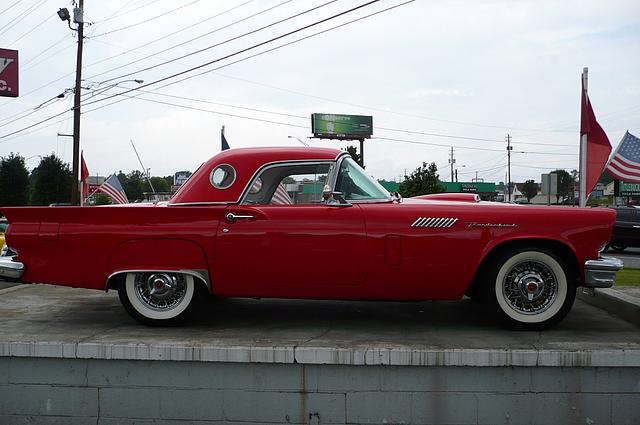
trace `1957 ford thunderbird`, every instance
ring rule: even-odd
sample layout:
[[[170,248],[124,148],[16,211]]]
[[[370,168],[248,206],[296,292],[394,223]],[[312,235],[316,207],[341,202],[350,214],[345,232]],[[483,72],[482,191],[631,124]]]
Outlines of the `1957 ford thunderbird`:
[[[198,298],[207,294],[222,297],[265,297],[354,300],[455,300],[467,295],[488,305],[509,327],[532,330],[548,328],[563,319],[572,307],[578,287],[610,287],[622,262],[598,256],[609,241],[615,218],[614,210],[526,206],[483,202],[475,194],[434,194],[405,199],[387,192],[344,152],[330,148],[235,148],[222,152],[201,166],[168,203],[97,207],[8,207],[0,209],[8,219],[7,244],[18,255],[0,260],[0,277],[32,282],[103,290],[116,289],[124,307],[136,320],[149,325],[178,324],[189,314]]]

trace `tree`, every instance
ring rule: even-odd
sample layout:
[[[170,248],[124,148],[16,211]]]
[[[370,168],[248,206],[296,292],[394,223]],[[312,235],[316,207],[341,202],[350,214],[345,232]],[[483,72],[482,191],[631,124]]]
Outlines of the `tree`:
[[[156,192],[170,192],[170,185],[168,185],[165,179],[162,177],[155,176],[150,178],[151,184]],[[152,192],[146,177],[143,182],[143,192],[148,192],[146,193]]]
[[[49,156],[43,157],[38,166],[32,173],[33,176],[32,205],[48,205],[54,203],[69,203],[70,201],[73,179],[69,164],[61,162],[63,161],[53,153]]]
[[[25,166],[25,161],[23,157],[12,153],[9,156],[0,158],[0,206],[23,206],[28,204],[29,192],[29,174]]]
[[[524,184],[522,186],[522,192],[525,197],[526,197],[528,202],[537,195],[538,191],[538,186],[536,182],[534,180],[530,179],[531,180],[526,180]]]
[[[345,149],[350,155],[355,162],[362,166],[361,159],[362,159],[361,155],[357,152],[357,148],[354,146],[349,146]]]
[[[144,199],[143,191],[143,179],[147,180],[142,173],[137,170],[132,170],[129,174],[125,175],[122,171],[119,172],[118,177],[121,184],[129,200],[133,202],[140,201]]]
[[[400,184],[399,189],[400,194],[404,197],[410,197],[433,193],[439,193],[444,192],[445,188],[440,183],[436,164],[432,162],[431,164],[427,165],[427,163],[423,162],[422,166],[417,168],[410,176],[405,176],[404,181]]]
[[[112,199],[111,197],[107,195],[102,193],[98,193],[95,198],[95,205],[108,205],[112,204]]]
[[[560,201],[570,200],[574,200],[574,189],[576,180],[575,177],[565,170],[560,169],[550,172],[557,175],[557,188],[556,203],[560,203]]]

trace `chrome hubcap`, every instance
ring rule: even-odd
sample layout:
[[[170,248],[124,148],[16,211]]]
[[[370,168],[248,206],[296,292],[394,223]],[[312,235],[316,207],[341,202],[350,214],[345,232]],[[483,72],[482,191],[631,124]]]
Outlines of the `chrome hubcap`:
[[[506,275],[503,282],[503,296],[511,308],[520,313],[527,314],[537,314],[546,310],[553,302],[557,296],[558,288],[557,279],[554,273],[546,264],[535,261],[524,261],[513,266]]]
[[[135,292],[138,299],[143,303],[153,310],[162,311],[170,310],[180,304],[186,293],[186,283],[184,278],[181,274],[158,273],[141,273],[136,276],[135,283]]]

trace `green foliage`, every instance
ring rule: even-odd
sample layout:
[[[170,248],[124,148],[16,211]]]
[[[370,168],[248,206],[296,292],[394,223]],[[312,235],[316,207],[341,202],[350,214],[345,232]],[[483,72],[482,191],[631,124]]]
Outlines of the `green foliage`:
[[[399,187],[399,191],[402,196],[406,198],[427,194],[444,192],[445,188],[440,183],[437,171],[437,167],[435,163],[428,164],[423,162],[422,166],[417,168],[410,176],[405,176],[404,180]]]
[[[151,177],[150,180],[154,190],[157,192],[170,192],[170,185],[167,184],[166,180],[162,177]],[[152,192],[146,177],[143,182],[143,192]]]
[[[537,195],[538,191],[538,187],[537,183],[533,180],[526,180],[522,187],[522,194],[526,197],[528,202]]]
[[[118,178],[130,202],[140,201],[144,199],[143,191],[144,192],[144,184],[149,185],[143,180],[147,180],[146,179],[141,171],[135,170],[126,175],[121,171],[118,173]]]
[[[345,149],[350,155],[355,162],[362,166],[361,159],[362,159],[355,146],[349,146]]]
[[[560,203],[560,201],[572,201],[574,198],[574,188],[576,181],[575,174],[571,174],[565,170],[561,169],[556,170],[551,172],[552,174],[556,174],[558,180],[557,184],[558,190],[556,197],[556,203]]]
[[[640,269],[634,268],[630,268],[626,267],[619,271],[616,275],[616,279],[615,284],[622,286],[640,286]]]
[[[54,203],[69,203],[70,201],[72,184],[73,180],[72,173],[67,163],[63,163],[62,160],[52,153],[51,155],[43,157],[39,165],[32,173],[32,182],[33,186],[32,190],[31,201],[32,205],[48,205]]]
[[[111,197],[105,194],[101,193],[100,193],[96,195],[96,200],[95,205],[108,205],[112,204],[112,200]]]
[[[0,158],[0,206],[23,206],[28,204],[29,192],[29,174],[25,166],[25,161],[23,157],[12,153],[9,156]]]

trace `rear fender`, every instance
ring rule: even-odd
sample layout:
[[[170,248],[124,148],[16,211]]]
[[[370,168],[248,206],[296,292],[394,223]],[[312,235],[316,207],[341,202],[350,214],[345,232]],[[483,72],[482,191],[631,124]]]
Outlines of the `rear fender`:
[[[126,241],[118,246],[111,255],[107,272],[107,280],[105,289],[113,288],[120,278],[131,272],[149,272],[154,271],[179,272],[191,275],[201,281],[211,293],[211,286],[206,255],[200,246],[192,241],[180,239],[140,239]]]

